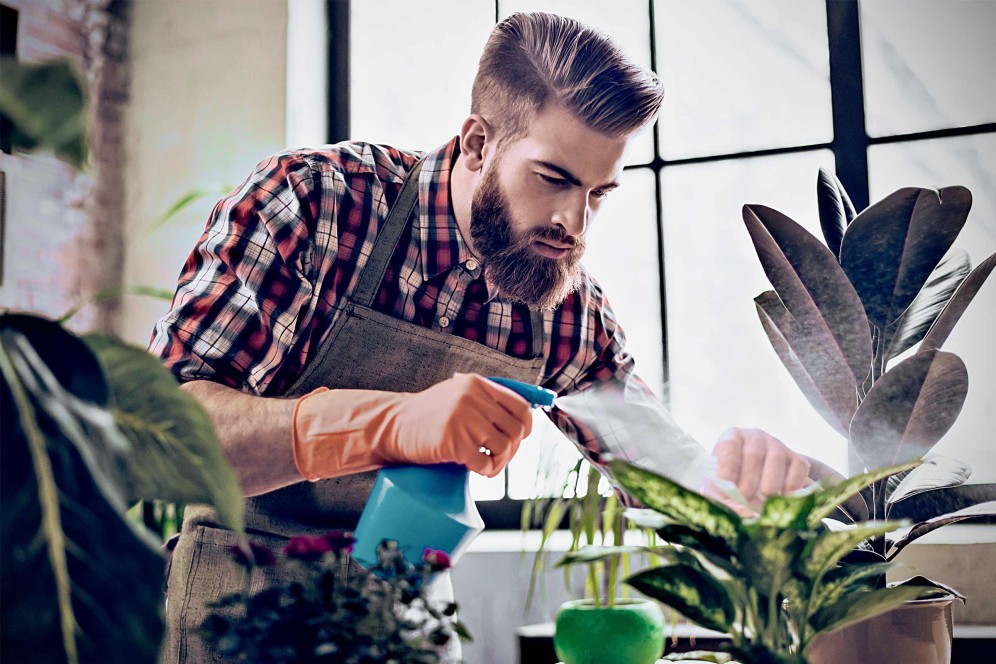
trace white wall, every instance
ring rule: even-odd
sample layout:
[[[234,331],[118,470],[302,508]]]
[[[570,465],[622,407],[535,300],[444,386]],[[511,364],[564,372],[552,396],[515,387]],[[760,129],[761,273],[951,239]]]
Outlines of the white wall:
[[[135,0],[131,40],[132,66],[131,101],[126,119],[127,171],[125,284],[174,289],[178,275],[224,185],[233,186],[242,181],[262,158],[285,147],[286,91],[287,0]],[[145,346],[156,320],[168,309],[168,302],[130,295],[124,305],[121,334],[126,340]],[[200,187],[212,192],[159,228],[153,228],[160,217],[183,195]]]

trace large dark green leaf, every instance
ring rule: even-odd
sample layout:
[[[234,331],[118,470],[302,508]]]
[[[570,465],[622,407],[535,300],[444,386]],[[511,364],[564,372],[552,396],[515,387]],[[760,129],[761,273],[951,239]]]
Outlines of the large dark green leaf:
[[[989,501],[947,514],[936,517],[922,523],[917,524],[899,538],[892,542],[892,547],[889,554],[890,559],[895,557],[900,551],[913,541],[930,532],[946,525],[962,521],[981,519],[996,516],[996,501]]]
[[[819,337],[808,334],[805,328],[797,322],[774,291],[766,291],[755,298],[757,313],[770,342],[776,353],[814,409],[836,430],[846,437],[851,417],[857,408],[857,396],[852,374],[847,371],[838,371],[839,359],[827,346],[819,342]]]
[[[763,268],[776,293],[795,321],[799,333],[810,339],[814,346],[823,346],[834,360],[825,369],[842,376],[841,381],[856,387],[864,381],[870,367],[872,354],[870,331],[860,299],[830,250],[793,220],[775,210],[759,205],[746,205],[743,209],[744,220]]]
[[[939,349],[946,340],[953,328],[993,269],[996,265],[996,252],[978,265],[963,281],[944,309],[934,322],[921,344],[921,350]]]
[[[850,445],[866,468],[894,465],[921,458],[933,447],[955,422],[964,403],[968,387],[968,376],[964,363],[958,356],[940,351],[925,351],[908,358],[884,374],[874,385],[856,412],[851,424]]]
[[[954,247],[930,275],[927,282],[908,308],[888,332],[888,359],[897,356],[921,341],[962,282],[971,271],[971,263],[967,253]]]
[[[161,613],[163,561],[154,542],[124,517],[123,487],[119,486],[121,447],[127,445],[105,408],[107,392],[96,362],[83,343],[51,322],[28,316],[3,315],[2,320],[2,418],[3,462],[0,466],[0,544],[3,573],[0,588],[3,661],[155,662],[163,630]]]
[[[208,414],[194,399],[179,389],[175,379],[157,359],[142,349],[125,344],[107,335],[91,334],[83,338],[97,356],[103,367],[112,391],[114,416],[120,428],[134,442],[130,461],[132,499],[158,499],[171,502],[206,503],[214,506],[223,524],[237,531],[243,528],[242,494],[233,471],[223,455]]]
[[[902,188],[861,212],[846,229],[840,252],[840,265],[859,295],[871,324],[883,329],[897,319],[912,302],[944,255],[948,251],[964,224],[971,207],[971,194],[965,187],[955,186],[938,191],[918,188]]]
[[[736,614],[733,603],[725,587],[713,577],[701,569],[685,564],[680,564],[654,568],[642,571],[627,578],[624,582],[646,595],[662,602],[674,608],[691,620],[706,628],[722,632],[729,632],[734,629]]]
[[[728,508],[680,485],[674,481],[622,460],[613,460],[608,464],[610,474],[624,490],[645,506],[662,514],[667,518],[722,541],[730,550],[736,550],[742,529],[740,517]]]
[[[935,587],[917,586],[898,586],[853,594],[845,594],[835,602],[828,605],[813,615],[810,621],[815,633],[831,632],[862,620],[884,613],[909,601],[923,598],[940,596],[947,594]]]
[[[24,63],[13,57],[0,57],[0,118],[10,123],[11,135],[3,138],[10,144],[1,146],[5,151],[17,148],[28,150],[41,149],[50,150],[74,166],[81,167],[86,160],[85,119],[85,95],[81,80],[69,62]]]
[[[839,256],[842,239],[847,226],[856,216],[855,210],[843,186],[834,173],[822,168],[818,172],[817,191],[817,197],[820,221],[823,233],[828,247],[835,256]]]
[[[962,485],[971,476],[971,467],[963,462],[953,458],[941,455],[931,455],[924,458],[922,464],[906,473],[899,474],[889,477],[886,488],[886,503],[890,505],[924,492],[942,488],[958,486]]]

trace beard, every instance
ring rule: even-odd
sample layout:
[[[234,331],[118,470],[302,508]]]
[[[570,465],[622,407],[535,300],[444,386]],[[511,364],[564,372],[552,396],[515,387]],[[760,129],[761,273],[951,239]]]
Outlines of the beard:
[[[552,309],[562,303],[567,296],[579,289],[583,279],[580,262],[585,249],[584,239],[569,238],[561,226],[548,226],[537,228],[521,234],[514,231],[507,197],[496,176],[495,164],[487,173],[472,198],[471,213],[471,236],[484,268],[486,276],[502,295],[512,301],[541,309]],[[553,259],[537,254],[530,246],[539,239],[572,245],[565,257]]]

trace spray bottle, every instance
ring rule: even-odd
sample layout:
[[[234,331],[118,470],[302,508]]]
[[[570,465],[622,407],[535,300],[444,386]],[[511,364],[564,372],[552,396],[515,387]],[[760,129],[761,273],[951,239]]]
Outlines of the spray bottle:
[[[355,531],[356,541],[352,556],[361,564],[368,567],[376,561],[376,549],[383,539],[395,540],[410,562],[418,565],[425,547],[446,552],[453,563],[485,527],[470,492],[468,468],[456,463],[443,464],[396,466],[380,470]],[[535,407],[550,407],[556,394],[546,389],[506,378],[492,377],[493,381],[515,391]]]

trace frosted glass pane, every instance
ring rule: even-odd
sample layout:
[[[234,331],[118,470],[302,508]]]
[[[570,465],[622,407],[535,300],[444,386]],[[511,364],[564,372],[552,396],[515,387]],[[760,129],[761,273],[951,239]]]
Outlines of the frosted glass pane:
[[[663,387],[663,357],[659,265],[659,246],[655,206],[654,177],[650,169],[624,170],[619,189],[608,195],[599,214],[592,223],[587,236],[588,247],[583,263],[601,285],[627,337],[627,347],[636,360],[636,370],[658,395]]]
[[[992,70],[996,57],[996,42],[993,38],[993,29],[996,24],[996,3],[991,0],[959,0],[955,2],[940,2],[936,0],[863,0],[859,3],[867,130],[870,137],[971,125],[996,121],[996,82]]]
[[[764,429],[797,451],[820,459],[839,469],[846,469],[846,441],[817,415],[789,375],[771,347],[756,314],[753,298],[771,287],[764,274],[742,219],[741,209],[744,203],[761,203],[785,213],[814,234],[820,235],[815,192],[818,168],[834,166],[831,152],[822,151],[668,167],[662,172],[664,236],[671,405],[676,421],[709,449],[720,433],[731,425]]]
[[[662,157],[670,159],[828,142],[832,139],[832,124],[825,1],[821,0],[768,0],[748,3],[737,0],[656,0],[657,64],[667,92],[659,123]]]
[[[877,200],[903,186],[941,187],[955,185],[965,185],[973,194],[973,205],[966,224],[953,246],[967,250],[974,266],[996,251],[996,147],[996,134],[980,135],[874,146],[869,149],[869,163],[871,198]],[[970,377],[970,388],[964,408],[954,426],[935,448],[936,452],[960,459],[974,468],[970,482],[996,483],[996,460],[992,448],[993,414],[996,410],[996,360],[993,351],[993,331],[996,327],[996,279],[992,275],[976,296],[944,345],[944,350],[956,353],[965,361]]]
[[[573,18],[606,34],[636,63],[648,69],[651,65],[650,31],[648,6],[645,0],[616,0],[610,3],[599,0],[499,0],[499,13],[501,20],[516,12],[542,11]],[[648,129],[637,137],[626,156],[626,164],[644,164],[653,160],[653,145],[652,132]]]
[[[350,38],[351,136],[358,140],[386,143],[405,148],[432,149],[458,134],[464,119],[469,115],[471,88],[481,50],[494,24],[494,4],[490,2],[456,2],[452,0],[379,0],[375,2],[355,2],[350,5]]]

